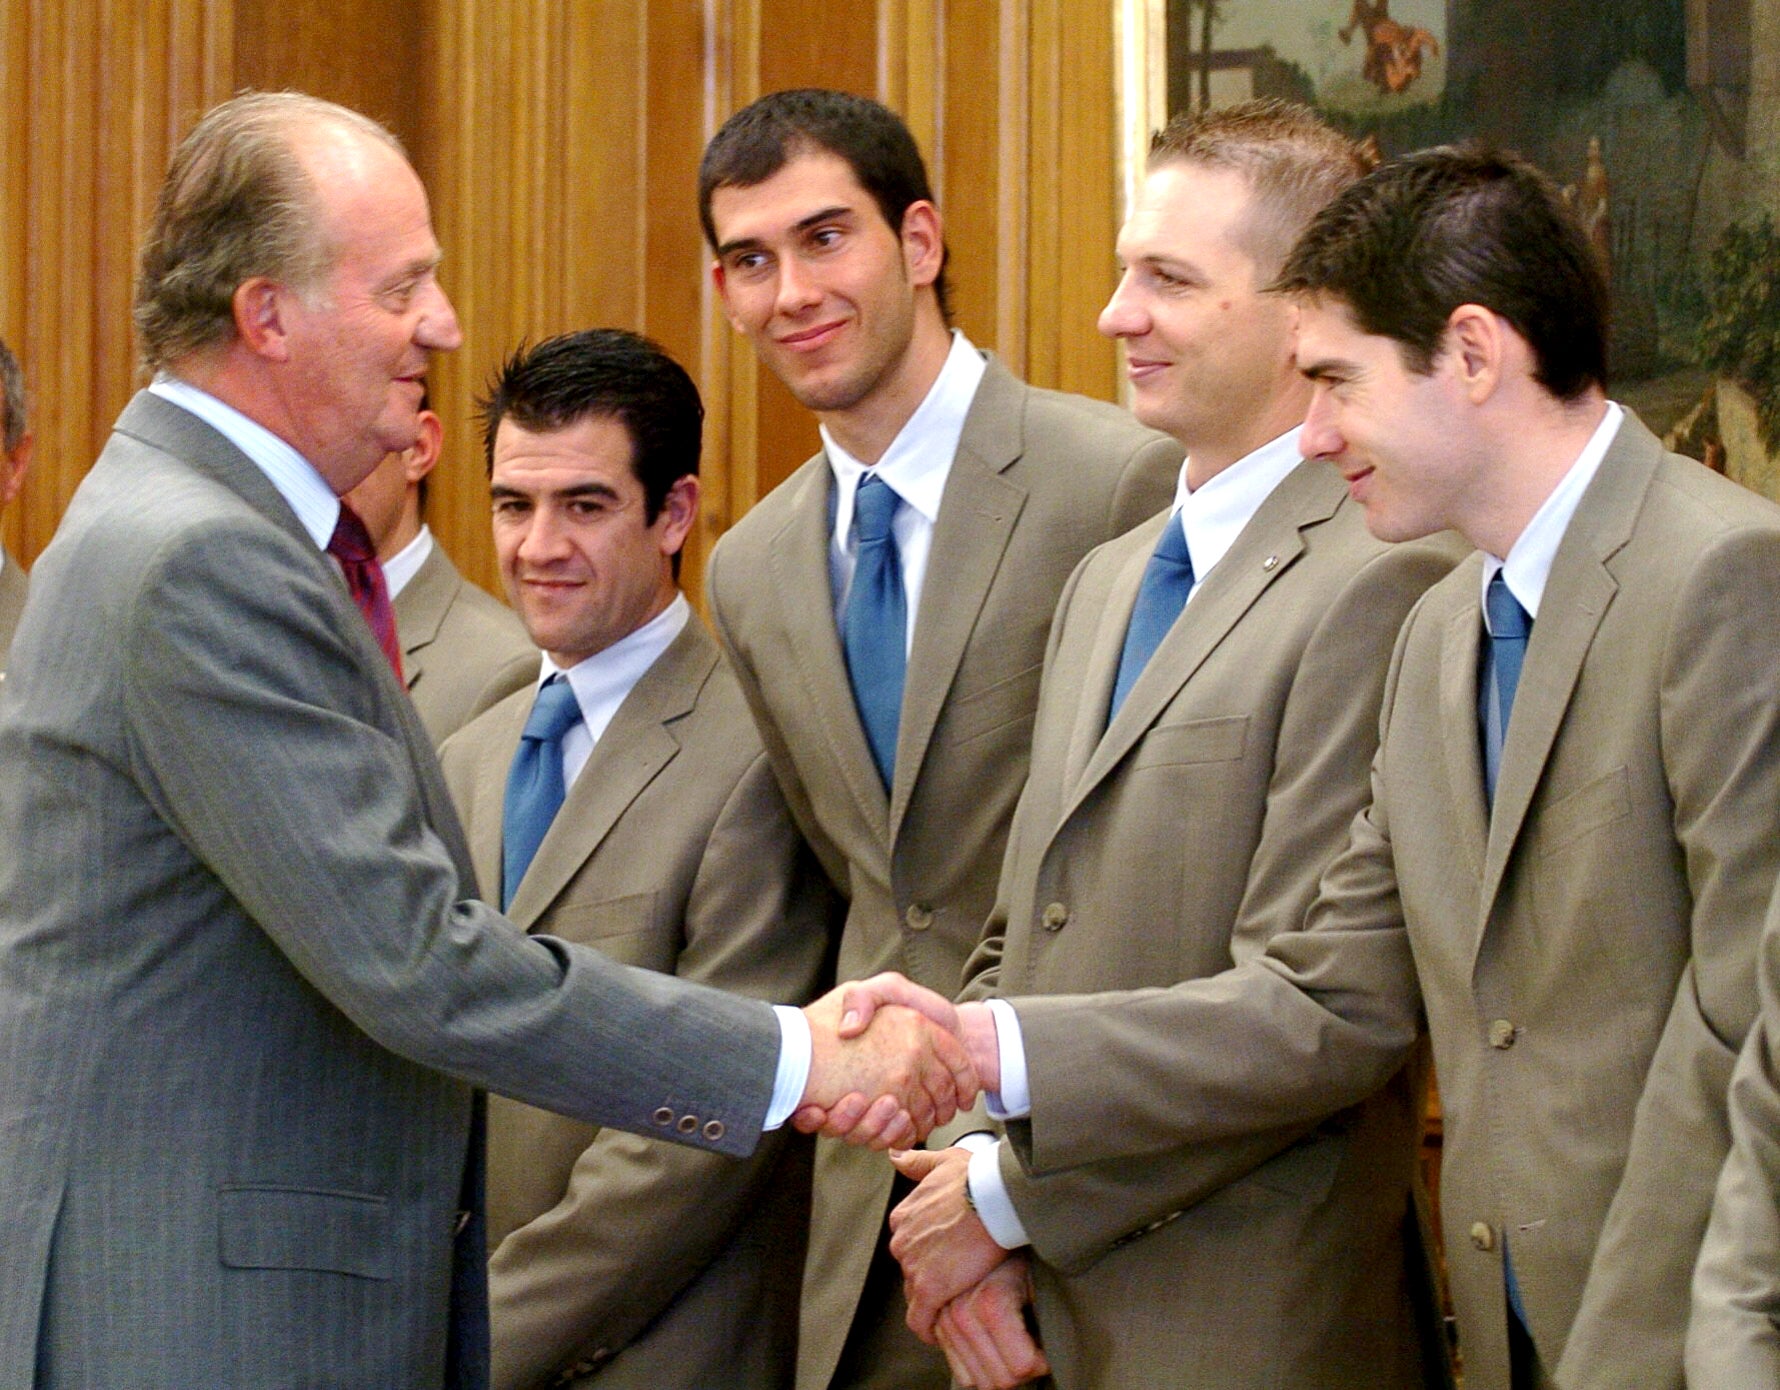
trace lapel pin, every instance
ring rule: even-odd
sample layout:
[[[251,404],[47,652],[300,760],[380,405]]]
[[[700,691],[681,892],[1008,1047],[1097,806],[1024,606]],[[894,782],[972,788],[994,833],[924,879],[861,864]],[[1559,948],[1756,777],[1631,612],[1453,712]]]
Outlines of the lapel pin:
[[[1279,558],[1277,554],[1270,555],[1263,561],[1262,566],[1263,570],[1270,572],[1278,566],[1279,562]]]

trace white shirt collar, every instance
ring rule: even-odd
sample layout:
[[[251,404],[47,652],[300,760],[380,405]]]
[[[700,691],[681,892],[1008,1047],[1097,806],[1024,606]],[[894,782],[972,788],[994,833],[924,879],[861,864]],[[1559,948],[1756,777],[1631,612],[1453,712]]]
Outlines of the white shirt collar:
[[[1188,463],[1183,463],[1177,485],[1174,519],[1183,529],[1195,577],[1194,592],[1217,563],[1221,561],[1271,492],[1303,461],[1299,446],[1301,427],[1295,427],[1223,469],[1194,491],[1187,484]]]
[[[434,547],[434,540],[428,527],[424,522],[415,538],[389,559],[381,562],[389,595],[392,601],[414,577],[430,556]]]
[[[672,602],[659,614],[612,645],[580,662],[565,672],[582,713],[583,721],[563,735],[564,786],[572,783],[630,691],[675,640],[690,619],[691,609],[683,594],[677,593]],[[544,653],[538,680],[539,685],[562,670]]]
[[[900,499],[921,514],[930,525],[936,523],[949,470],[960,440],[966,417],[986,369],[986,361],[961,332],[954,330],[952,344],[942,369],[923,401],[904,425],[873,469],[897,494]],[[845,551],[852,521],[854,494],[867,468],[837,444],[825,427],[819,429],[837,486],[833,536],[835,546]]]
[[[1597,472],[1624,418],[1623,409],[1609,400],[1603,418],[1577,458],[1513,544],[1505,561],[1485,553],[1479,602],[1497,571],[1502,571],[1508,588],[1530,616],[1536,618],[1555,555],[1585,491]]]
[[[149,391],[204,421],[224,436],[265,474],[320,549],[325,549],[334,532],[339,514],[339,499],[317,470],[287,442],[218,398],[178,378],[162,373],[150,384]]]

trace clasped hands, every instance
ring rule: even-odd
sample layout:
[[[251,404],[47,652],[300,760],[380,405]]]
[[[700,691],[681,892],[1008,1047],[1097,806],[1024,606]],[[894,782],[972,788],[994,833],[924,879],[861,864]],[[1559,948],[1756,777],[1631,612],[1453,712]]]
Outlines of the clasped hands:
[[[835,989],[808,1009],[816,1052],[805,1102],[792,1121],[799,1129],[880,1148],[907,1145],[971,1104],[978,1088],[999,1090],[999,1058],[993,1017],[981,1003],[959,1006],[892,973]],[[957,1382],[985,1390],[1009,1390],[1049,1370],[1022,1314],[1032,1297],[1028,1257],[1003,1249],[990,1235],[968,1200],[968,1153],[960,1147],[935,1151],[892,1152],[892,1161],[918,1188],[891,1213],[891,1251],[904,1268],[909,1327],[923,1340],[943,1348]],[[824,1048],[872,1045],[856,1070],[825,1065]],[[900,1050],[905,1071],[894,1076],[877,1069]],[[867,1078],[842,1095],[843,1078]]]

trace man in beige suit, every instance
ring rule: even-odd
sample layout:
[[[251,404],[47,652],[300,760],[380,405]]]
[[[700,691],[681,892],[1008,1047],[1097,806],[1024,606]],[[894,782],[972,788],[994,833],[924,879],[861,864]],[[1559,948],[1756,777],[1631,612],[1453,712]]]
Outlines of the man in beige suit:
[[[700,176],[701,217],[716,258],[713,275],[731,321],[822,426],[824,448],[721,539],[708,568],[709,603],[798,824],[850,906],[837,953],[843,975],[894,967],[950,996],[992,904],[1009,819],[1023,780],[1049,618],[1066,576],[1085,552],[1166,505],[1179,450],[1111,406],[1026,387],[946,325],[942,228],[917,148],[902,122],[878,104],[831,91],[771,94],[731,118],[706,149]],[[884,1245],[894,1172],[880,1157],[858,1163],[828,1144],[819,1149],[799,1360],[800,1388],[945,1386],[945,1359],[907,1332],[899,1272]]]
[[[1114,1158],[1138,1163],[1197,1144],[1215,1171],[1224,1143],[1306,1123],[1375,1089],[1402,1061],[1426,1021],[1444,1105],[1443,1230],[1467,1388],[1680,1386],[1692,1271],[1728,1142],[1725,1091],[1755,1009],[1754,948],[1780,863],[1773,813],[1780,802],[1780,508],[1675,455],[1604,395],[1606,288],[1585,238],[1551,186],[1521,161],[1485,150],[1440,148],[1379,170],[1325,208],[1289,259],[1281,283],[1301,297],[1299,364],[1316,386],[1302,444],[1340,467],[1376,536],[1402,540],[1451,526],[1479,548],[1410,613],[1385,688],[1371,796],[1304,923],[1231,974],[1158,991],[1012,1002],[1021,1042],[998,1033],[1024,1065],[1031,1112],[1009,1128],[1024,1171],[1043,1174]],[[1177,1193],[1156,1193],[1157,1219],[1179,1205]]]
[[[34,440],[28,428],[28,401],[22,370],[10,348],[0,339],[0,512],[17,497],[30,463]],[[0,679],[4,674],[7,653],[22,612],[28,588],[27,572],[0,546]]]
[[[536,678],[537,653],[512,611],[462,576],[424,521],[428,478],[438,462],[443,431],[439,417],[426,406],[424,393],[417,442],[405,451],[390,453],[345,499],[365,523],[382,566],[396,618],[403,678],[435,746],[483,710]]]
[[[1152,142],[1148,174],[1119,239],[1124,275],[1099,324],[1124,342],[1137,418],[1168,430],[1186,451],[1175,508],[1092,553],[1069,582],[1054,625],[1027,784],[1015,817],[998,903],[971,965],[966,997],[1129,989],[1211,974],[1258,953],[1269,936],[1302,915],[1365,798],[1388,656],[1407,609],[1463,552],[1455,540],[1391,547],[1371,537],[1334,466],[1301,458],[1298,430],[1311,390],[1294,366],[1295,308],[1266,289],[1312,214],[1364,171],[1354,146],[1299,107],[1257,101],[1175,121]],[[1431,1340],[1425,1367],[1415,1312],[1432,1311],[1412,1200],[1421,1104],[1413,1067],[1379,1094],[1324,1123],[1229,1146],[1228,1184],[1158,1218],[1150,1204],[1179,1164],[1203,1181],[1204,1155],[1163,1152],[1032,1181],[1005,1148],[907,1155],[903,1170],[926,1180],[890,1220],[924,1331],[941,1310],[928,1296],[1030,1244],[1038,1330],[1056,1385],[1066,1390],[1148,1390],[1164,1365],[1170,1387],[1407,1389],[1427,1385],[1445,1350]],[[1007,1269],[945,1323],[955,1364],[975,1385],[998,1384],[950,1328],[1015,1282]],[[1183,543],[1191,569],[1184,609],[1166,599],[1165,565]]]
[[[736,681],[674,581],[679,550],[696,516],[701,407],[691,379],[649,342],[615,329],[556,337],[519,353],[498,373],[485,408],[497,552],[512,601],[546,659],[533,658],[532,681],[449,740],[441,756],[480,878],[503,885],[506,914],[524,929],[591,944],[616,959],[773,1001],[811,998],[826,954],[830,890],[790,822]],[[791,1376],[807,1204],[809,1140],[772,1136],[744,1163],[604,1130],[496,1096],[489,1107],[490,1290],[495,1387],[718,1385],[772,1390]],[[526,867],[518,864],[505,805],[542,683],[568,681],[576,724],[560,740],[566,796]]]

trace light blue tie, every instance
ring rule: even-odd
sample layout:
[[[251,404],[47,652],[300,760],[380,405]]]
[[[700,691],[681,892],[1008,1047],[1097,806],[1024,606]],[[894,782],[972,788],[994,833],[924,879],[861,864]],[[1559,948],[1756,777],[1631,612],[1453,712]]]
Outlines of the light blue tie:
[[[1507,587],[1502,571],[1498,570],[1486,590],[1485,600],[1490,640],[1479,696],[1479,712],[1485,763],[1487,799],[1493,805],[1502,752],[1533,620]]]
[[[1150,658],[1184,608],[1196,579],[1178,512],[1170,517],[1147,565],[1128,626],[1108,714],[1108,723],[1116,714]]]
[[[855,494],[856,563],[841,624],[844,653],[856,705],[874,759],[886,788],[891,786],[906,666],[906,606],[898,551],[891,527],[900,498],[876,473],[866,473]]]
[[[566,795],[562,771],[562,738],[568,730],[582,721],[581,711],[569,681],[558,673],[544,683],[536,698],[511,766],[504,799],[502,905],[504,909],[511,901]]]

